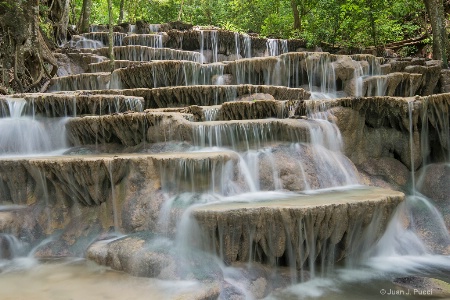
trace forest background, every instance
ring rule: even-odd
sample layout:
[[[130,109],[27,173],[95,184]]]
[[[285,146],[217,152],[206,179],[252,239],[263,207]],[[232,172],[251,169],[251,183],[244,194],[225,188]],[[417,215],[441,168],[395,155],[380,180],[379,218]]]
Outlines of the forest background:
[[[254,34],[271,38],[296,38],[305,40],[308,47],[314,49],[321,47],[349,53],[365,52],[367,48],[383,49],[387,48],[401,56],[416,55],[442,60],[447,68],[448,38],[448,28],[450,8],[450,0],[251,0],[55,0],[0,0],[0,69],[9,72],[10,76],[6,80],[20,90],[27,89],[20,85],[26,85],[29,90],[41,83],[43,77],[52,77],[56,64],[50,53],[56,45],[61,45],[72,34],[89,31],[89,24],[112,24],[144,22],[157,24],[173,21],[180,21],[202,26],[212,26],[243,33]],[[0,87],[5,85],[4,74]]]
[[[264,37],[277,38],[300,38],[305,39],[310,47],[319,46],[321,42],[341,47],[363,48],[372,45],[379,45],[416,38],[427,37],[423,44],[431,42],[430,36],[431,30],[430,22],[425,5],[426,1],[418,0],[398,0],[394,1],[382,0],[218,0],[214,1],[206,0],[112,0],[113,19],[118,23],[127,22],[134,23],[139,20],[154,24],[178,20],[197,25],[210,25],[234,31],[245,33],[257,33]],[[73,0],[71,3],[70,24],[76,24],[82,11],[83,3],[90,2],[92,6],[89,20],[91,24],[108,24],[107,0]],[[415,53],[420,49],[412,45],[401,50],[404,55]],[[446,11],[450,13],[450,1],[441,1]]]

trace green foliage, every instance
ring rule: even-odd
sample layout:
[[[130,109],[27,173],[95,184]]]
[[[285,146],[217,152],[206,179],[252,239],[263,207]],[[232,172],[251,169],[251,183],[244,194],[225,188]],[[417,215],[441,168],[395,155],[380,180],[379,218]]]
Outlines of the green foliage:
[[[406,57],[416,54],[418,50],[416,46],[404,46],[406,47],[402,47],[398,52],[398,56],[399,55],[402,57]]]
[[[212,25],[239,32],[256,32],[263,36],[282,38],[304,38],[310,46],[318,45],[322,41],[333,45],[355,47],[387,43],[421,35],[424,30],[424,6],[422,0],[400,0],[396,1],[380,0],[295,0],[299,12],[301,26],[300,30],[293,30],[294,18],[291,0],[220,0],[214,1],[204,0],[124,0],[124,21],[133,23],[138,20],[142,20],[152,23],[161,23],[178,20],[182,1],[181,20],[197,25]],[[107,23],[107,0],[93,0],[91,23]],[[117,21],[120,11],[120,0],[113,0],[113,15]],[[83,0],[72,0],[78,18]]]
[[[244,33],[245,31],[241,28],[240,28],[236,25],[233,23],[229,21],[222,21],[224,22],[219,22],[219,24],[220,28],[224,28],[223,29],[235,32]]]

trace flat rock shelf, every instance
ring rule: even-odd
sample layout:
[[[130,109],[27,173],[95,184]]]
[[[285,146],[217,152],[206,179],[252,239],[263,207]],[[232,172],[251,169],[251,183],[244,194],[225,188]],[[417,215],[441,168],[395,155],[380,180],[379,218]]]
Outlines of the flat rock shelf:
[[[239,201],[216,203],[194,208],[192,213],[202,232],[207,238],[206,246],[210,246],[227,261],[250,261],[259,255],[260,260],[266,260],[274,262],[291,251],[297,263],[297,267],[301,267],[310,256],[328,255],[332,248],[340,250],[334,254],[336,261],[341,259],[350,252],[349,246],[355,237],[361,238],[363,232],[371,226],[377,226],[371,230],[377,233],[374,239],[383,232],[395,208],[404,200],[404,193],[385,189],[369,187],[360,188],[342,191],[328,191],[311,194],[293,195],[283,199],[279,199],[259,201]]]

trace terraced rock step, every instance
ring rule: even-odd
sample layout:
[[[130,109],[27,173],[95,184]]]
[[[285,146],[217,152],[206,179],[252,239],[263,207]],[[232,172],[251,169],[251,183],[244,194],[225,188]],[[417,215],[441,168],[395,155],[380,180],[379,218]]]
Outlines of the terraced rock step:
[[[138,45],[156,48],[161,48],[163,47],[163,43],[166,43],[168,39],[168,35],[163,33],[160,33],[156,34],[129,34],[125,37],[123,39],[123,44],[124,46],[131,45]]]
[[[189,51],[175,50],[168,48],[154,48],[145,46],[135,45],[131,45],[127,46],[113,47],[114,53],[114,57],[119,60],[140,61],[163,60],[183,60],[197,62],[203,62],[202,55],[198,52]],[[108,48],[101,48],[93,51],[97,55],[108,57]]]
[[[3,109],[0,112],[1,117],[10,116],[8,101],[21,99],[27,101],[24,110],[26,115],[41,115],[47,117],[61,117],[83,115],[89,114],[96,115],[101,115],[131,111],[143,111],[144,99],[136,96],[112,95],[93,95],[89,93],[77,92],[71,93],[44,93],[22,94],[16,94],[6,97],[0,95],[0,105]]]
[[[149,28],[141,28],[137,30],[138,35],[133,33],[129,34],[114,32],[114,46],[133,45],[156,46],[192,51],[200,51],[202,44],[202,39],[205,50],[212,50],[214,43],[217,43],[217,55],[224,57],[231,53],[237,56],[244,57],[251,57],[267,55],[268,43],[272,42],[272,48],[275,43],[277,47],[281,48],[281,44],[284,42],[285,51],[295,51],[306,46],[304,41],[299,39],[283,40],[276,40],[250,36],[224,30],[171,30],[169,26],[164,26],[158,29],[163,32],[156,34],[152,34]],[[108,32],[93,32],[80,35],[80,38],[89,39],[101,42],[104,46],[108,46]],[[282,49],[276,49],[280,53]]]
[[[403,73],[397,72],[395,73],[390,73],[386,75],[380,75],[376,76],[368,77],[363,80],[361,95],[368,96],[393,96],[397,95],[410,97],[415,95],[419,88],[422,82],[422,74],[407,73]]]
[[[178,113],[156,112],[149,111],[144,113],[134,113],[95,117],[72,118],[65,124],[69,140],[72,144],[77,146],[82,145],[115,143],[127,146],[135,146],[145,142],[150,143],[170,141],[182,141],[191,142],[195,145],[202,146],[236,146],[240,143],[260,145],[264,142],[284,141],[297,142],[304,142],[309,141],[310,128],[321,125],[311,120],[276,119],[241,120],[223,121],[193,122],[188,121],[192,116]]]
[[[179,86],[205,84],[207,85],[218,84],[222,75],[230,74],[227,84],[259,84],[298,87],[309,84],[308,72],[314,72],[322,67],[332,69],[326,64],[338,58],[327,53],[318,53],[300,52],[285,54],[275,57],[269,57],[246,59],[225,63],[203,64],[187,61],[159,61],[143,63],[129,68],[115,70],[112,75],[105,73],[96,73],[68,76],[52,79],[50,91],[59,91],[107,89],[117,86],[121,88],[151,88],[171,86]],[[326,80],[322,85],[327,85],[330,80]],[[356,67],[351,66],[351,74]],[[282,77],[281,74],[288,74]]]
[[[50,91],[68,91],[80,89],[99,89],[122,88],[128,89],[194,85],[235,84],[270,85],[293,87],[299,87],[308,86],[311,91],[319,91],[323,93],[338,92],[351,96],[378,95],[387,95],[410,96],[417,92],[423,95],[431,94],[432,89],[423,87],[424,83],[431,82],[432,88],[436,86],[438,79],[431,80],[432,75],[439,79],[440,66],[431,64],[427,66],[408,66],[396,73],[374,76],[370,76],[371,69],[374,74],[383,73],[372,69],[383,67],[371,56],[359,56],[357,60],[353,60],[348,56],[309,52],[294,52],[275,56],[245,59],[222,63],[202,64],[197,62],[172,60],[147,62],[137,65],[133,63],[120,62],[116,64],[118,67],[125,66],[129,67],[115,70],[112,74],[102,73],[79,74],[52,79]],[[132,49],[137,47],[119,49],[130,50],[124,56],[136,56]],[[92,65],[100,71],[105,67],[105,63]],[[163,51],[160,49],[154,50],[150,51]]]
[[[40,158],[10,158],[0,160],[0,172],[1,200],[16,204],[29,204],[45,200],[53,203],[58,202],[78,203],[88,206],[95,206],[107,201],[112,201],[111,190],[128,182],[133,178],[138,178],[142,185],[143,189],[148,186],[155,188],[161,187],[168,178],[175,176],[174,180],[180,183],[179,189],[184,185],[189,192],[194,187],[190,185],[191,176],[195,177],[196,187],[201,191],[201,182],[208,183],[215,173],[220,171],[221,166],[229,161],[237,161],[237,155],[232,152],[200,152],[196,153],[142,154],[119,155],[73,156],[46,157]],[[209,184],[204,185],[209,188]]]
[[[145,101],[144,109],[157,108],[182,107],[193,105],[204,106],[219,105],[228,102],[238,100],[260,100],[267,99],[267,95],[260,94],[268,94],[272,96],[274,100],[302,100],[309,99],[310,93],[301,88],[293,88],[278,86],[254,85],[194,85],[192,86],[162,87],[149,89],[149,88],[126,89],[120,90],[93,90],[88,92],[94,94],[106,94],[123,95],[139,97],[143,97]]]
[[[383,232],[394,210],[404,199],[404,194],[400,192],[378,188],[369,188],[365,187],[352,190],[324,192],[308,195],[293,195],[283,199],[256,201],[249,199],[244,202],[222,202],[193,208],[192,215],[200,229],[203,240],[203,248],[219,255],[227,262],[241,261],[243,262],[256,260],[266,262],[286,261],[292,266],[300,268],[307,262],[322,258],[328,261],[337,261],[357,250],[368,238],[364,232],[370,228],[373,239],[367,242],[373,243]]]

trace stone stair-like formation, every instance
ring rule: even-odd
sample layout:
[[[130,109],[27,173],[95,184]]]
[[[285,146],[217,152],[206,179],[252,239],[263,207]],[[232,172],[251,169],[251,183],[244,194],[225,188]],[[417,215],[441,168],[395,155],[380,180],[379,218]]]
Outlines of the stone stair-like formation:
[[[351,249],[364,242],[374,243],[382,233],[396,208],[404,199],[404,194],[387,188],[405,188],[404,177],[422,164],[421,129],[427,124],[432,144],[430,153],[449,150],[448,129],[449,94],[428,96],[439,88],[440,64],[435,61],[420,59],[387,59],[364,55],[348,56],[317,52],[295,52],[304,46],[300,40],[286,41],[257,38],[221,30],[183,30],[165,25],[154,27],[120,27],[114,36],[115,70],[110,74],[107,56],[107,32],[94,32],[74,37],[57,55],[60,61],[59,77],[53,78],[48,93],[14,95],[0,98],[0,121],[12,119],[15,102],[25,102],[24,116],[41,120],[63,118],[67,147],[62,155],[47,154],[0,157],[0,200],[3,204],[22,205],[0,213],[0,230],[13,233],[34,243],[56,232],[63,232],[59,241],[50,242],[39,252],[42,256],[82,255],[97,235],[110,230],[127,234],[147,234],[152,237],[139,240],[139,247],[127,246],[125,240],[94,243],[88,251],[88,259],[137,275],[167,278],[174,254],[166,249],[144,247],[160,234],[176,241],[177,232],[195,242],[195,249],[212,253],[228,263],[255,261],[273,266],[278,264],[303,269],[325,260],[333,263],[353,254]],[[355,184],[384,186],[306,195],[306,191]],[[368,162],[390,160],[401,166],[398,177],[392,174],[392,164],[375,174]],[[368,240],[363,233],[370,228],[375,234]]]

